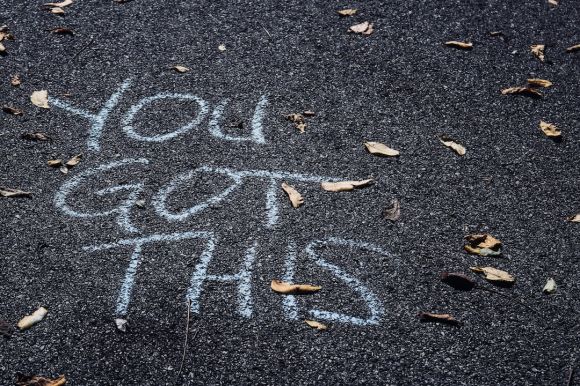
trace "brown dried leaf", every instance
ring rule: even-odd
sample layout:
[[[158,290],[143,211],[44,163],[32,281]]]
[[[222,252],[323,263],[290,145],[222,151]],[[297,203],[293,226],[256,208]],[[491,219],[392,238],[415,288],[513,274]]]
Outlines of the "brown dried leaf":
[[[568,217],[567,220],[567,221],[576,223],[580,223],[580,213],[573,216]]]
[[[2,111],[6,112],[6,113],[18,116],[23,114],[23,110],[15,108],[8,106],[3,106],[2,109]]]
[[[18,74],[12,76],[10,82],[12,86],[17,87],[21,84],[21,80]]]
[[[341,16],[345,17],[346,16],[351,16],[355,15],[358,11],[357,9],[343,9],[336,12]]]
[[[441,143],[455,151],[458,155],[462,156],[466,154],[466,148],[454,140],[449,137],[443,135],[439,137],[439,139]]]
[[[22,190],[5,187],[0,187],[0,196],[3,197],[27,197],[31,196],[31,192],[22,191]]]
[[[67,35],[74,35],[74,31],[72,29],[64,27],[57,27],[52,29],[49,31],[56,34]]]
[[[71,168],[79,164],[81,160],[82,156],[82,152],[81,154],[76,155],[68,160],[65,164],[68,168]]]
[[[306,294],[313,293],[319,291],[322,287],[309,284],[296,284],[274,279],[276,280],[271,280],[271,289],[275,292],[283,294]]]
[[[544,62],[545,58],[544,49],[545,51],[545,45],[531,45],[530,48],[532,53],[542,62]]]
[[[580,50],[580,44],[576,44],[576,45],[571,46],[567,48],[566,47],[566,52],[574,52]]]
[[[473,43],[471,42],[463,41],[448,41],[444,43],[444,44],[451,47],[462,49],[469,50],[473,48]]]
[[[456,289],[465,291],[469,291],[475,287],[475,281],[470,278],[462,273],[457,273],[443,272],[440,277],[443,282],[451,286]]]
[[[536,90],[532,88],[528,87],[509,87],[511,88],[506,88],[501,90],[501,94],[504,95],[512,95],[512,94],[529,96],[538,98],[542,97],[542,94]]]
[[[300,207],[304,202],[304,200],[300,193],[293,187],[284,182],[281,184],[282,188],[288,195],[293,207],[296,208]]]
[[[540,121],[539,127],[546,136],[554,138],[561,137],[561,132],[554,124],[548,123],[544,121]]]
[[[310,327],[323,331],[323,330],[327,330],[328,327],[326,325],[316,321],[310,320],[305,320],[305,323],[309,325]]]
[[[70,5],[74,3],[73,2],[72,0],[64,0],[64,1],[57,3],[48,3],[44,4],[45,6],[54,7],[58,7],[62,8]]]
[[[63,161],[60,159],[55,159],[53,160],[48,160],[47,162],[48,166],[55,167],[59,167],[63,165]]]
[[[305,133],[306,124],[304,120],[304,116],[301,114],[295,113],[293,113],[286,116],[286,119],[294,123],[296,129],[298,129],[301,133]]]
[[[353,25],[348,29],[348,32],[359,33],[364,35],[368,35],[372,34],[374,30],[373,28],[373,24],[366,21],[361,23]]]
[[[356,189],[354,188],[359,188],[368,186],[375,180],[371,179],[365,179],[367,180],[353,181],[327,182],[321,183],[322,189],[327,191],[334,192],[350,191]]]
[[[392,157],[399,156],[399,151],[398,151],[378,142],[374,142],[370,141],[372,142],[365,142],[364,144],[368,152],[374,155],[381,156]]]
[[[173,68],[176,72],[180,73],[184,73],[190,71],[190,68],[179,65],[175,65]]]
[[[31,95],[30,99],[33,104],[41,108],[49,109],[50,108],[48,104],[48,95],[47,90],[41,90],[39,91],[34,91]]]
[[[33,314],[26,316],[19,321],[17,325],[20,330],[24,330],[29,328],[38,323],[46,316],[47,312],[48,312],[46,308],[42,307],[39,307]]]
[[[50,11],[53,14],[57,15],[61,15],[65,14],[65,13],[64,9],[57,7],[53,8],[51,8]]]
[[[417,317],[423,322],[438,322],[452,325],[457,326],[461,326],[459,325],[463,324],[456,319],[450,314],[442,314],[426,312],[420,312]]]
[[[386,209],[384,213],[385,218],[391,221],[397,221],[400,217],[400,204],[398,200],[397,199],[393,199],[391,203],[391,207]]]
[[[315,112],[314,111],[306,110],[308,111],[304,111],[303,114],[304,116],[309,117],[315,116]]]
[[[483,256],[497,256],[501,255],[501,249],[502,245],[501,241],[495,238],[489,234],[475,234],[473,235],[469,235],[465,237],[468,244],[465,245],[464,248],[467,252],[471,254],[475,254]]]
[[[508,273],[504,271],[491,267],[469,267],[474,272],[483,274],[485,279],[492,282],[497,282],[501,283],[512,284],[515,282],[515,278]]]
[[[41,132],[33,132],[31,133],[25,133],[20,136],[24,139],[39,141],[48,141],[52,139],[45,133]]]
[[[532,78],[527,80],[529,85],[531,86],[542,87],[547,88],[552,86],[553,84],[551,81],[543,79],[536,78]]]
[[[37,376],[25,376],[21,374],[17,374],[17,377],[15,385],[18,386],[62,386],[66,384],[66,379],[64,375],[62,375],[55,379],[51,379],[43,377]]]

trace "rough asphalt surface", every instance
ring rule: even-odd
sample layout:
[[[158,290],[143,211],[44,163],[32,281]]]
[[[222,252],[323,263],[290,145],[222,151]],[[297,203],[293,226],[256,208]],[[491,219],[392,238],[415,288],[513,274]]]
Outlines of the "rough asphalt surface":
[[[1,113],[0,185],[32,191],[32,199],[0,198],[2,233],[0,241],[0,318],[12,325],[41,305],[50,311],[43,322],[0,342],[0,385],[12,385],[17,372],[55,377],[63,373],[71,385],[301,384],[472,385],[565,385],[577,363],[580,303],[580,226],[564,220],[580,210],[580,56],[564,49],[579,42],[580,3],[568,0],[553,8],[545,0],[521,1],[489,0],[331,2],[327,1],[162,1],[136,0],[121,4],[102,0],[76,1],[62,17],[49,14],[38,1],[1,1],[0,24],[7,24],[16,39],[4,42],[8,53],[1,57],[0,103],[25,109],[23,117]],[[184,220],[171,222],[157,215],[152,203],[157,192],[177,175],[204,165],[234,169],[284,171],[345,179],[377,178],[375,186],[351,192],[327,193],[315,183],[288,181],[304,195],[306,204],[295,210],[279,189],[279,222],[272,228],[265,227],[267,179],[250,178],[226,200]],[[210,113],[219,102],[229,97],[223,123],[243,121],[243,127],[225,127],[230,135],[246,135],[259,96],[268,95],[263,123],[266,144],[228,141],[209,135],[208,116],[194,129],[166,142],[143,142],[128,137],[122,129],[122,117],[138,100],[162,92],[195,94],[207,102]],[[240,316],[236,283],[205,282],[198,312],[190,315],[189,342],[180,374],[187,315],[186,293],[204,245],[198,240],[145,245],[127,314],[128,332],[119,332],[114,325],[116,301],[131,255],[130,245],[89,253],[83,247],[154,234],[212,230],[218,239],[208,272],[215,275],[237,273],[249,246],[256,245],[256,257],[251,275],[252,317]],[[302,322],[314,308],[367,318],[370,312],[364,299],[337,276],[312,262],[303,249],[310,241],[332,237],[364,241],[381,246],[391,257],[344,246],[320,248],[320,255],[374,292],[384,312],[376,325],[357,326],[335,320],[324,333],[312,329]],[[96,166],[128,158],[147,158],[150,165],[135,165],[106,172],[83,183],[68,200],[75,211],[104,211],[120,206],[128,191],[97,197],[95,191],[120,184],[143,183],[144,208],[131,208],[130,217],[141,233],[131,234],[119,227],[113,215],[96,218],[73,218],[54,205],[55,194],[65,182]],[[98,151],[87,149],[89,121],[55,106],[47,111],[33,106],[28,99],[33,90],[47,89],[49,95],[96,114],[125,79],[134,80],[106,121]],[[142,135],[165,134],[187,123],[199,111],[196,103],[163,99],[138,112],[134,124]],[[269,290],[270,279],[283,277],[287,247],[292,240],[298,247],[295,281],[322,285],[321,293],[298,298],[298,320],[286,319],[281,296]],[[459,292],[439,281],[441,271],[466,272],[482,286],[492,286],[468,271],[474,265],[495,266],[516,276],[514,287],[497,289],[513,299],[480,290]],[[166,203],[173,213],[187,208],[225,189],[229,182],[220,175],[204,174],[179,187]],[[462,251],[464,235],[486,231],[504,241],[504,258],[471,256]],[[500,95],[500,88],[525,84],[532,76],[553,81],[542,99]],[[419,311],[450,313],[465,324],[461,327],[418,322]],[[402,152],[398,159],[379,158],[366,153],[362,144],[368,140],[383,142]],[[48,159],[69,157],[83,152],[82,162],[67,175],[45,165]],[[282,115],[307,110],[316,111],[302,135]],[[563,141],[551,141],[537,128],[541,118],[562,127]],[[461,158],[437,141],[440,134],[449,134],[468,149]],[[395,197],[401,201],[401,219],[393,224],[381,214]],[[367,37],[346,32],[349,26],[362,21],[374,22],[375,33]],[[471,52],[448,48],[443,41],[470,39],[475,45]],[[29,131],[45,131],[53,142],[30,142],[19,137]],[[546,62],[542,63],[529,52],[530,44],[546,44]],[[544,295],[541,289],[550,276],[559,284],[556,294]],[[352,7],[361,10],[354,17],[340,18],[335,11]],[[51,34],[48,30],[60,26],[74,29],[75,36]],[[24,83],[16,89],[8,80],[19,73]],[[177,63],[192,69],[183,75],[170,69]]]

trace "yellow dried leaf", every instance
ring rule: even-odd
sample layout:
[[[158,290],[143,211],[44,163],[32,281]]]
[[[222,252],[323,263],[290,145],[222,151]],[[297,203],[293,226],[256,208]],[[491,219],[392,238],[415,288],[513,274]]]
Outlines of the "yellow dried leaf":
[[[371,179],[365,179],[367,180],[353,181],[327,182],[321,183],[322,189],[327,191],[334,192],[350,191],[356,188],[364,187],[369,185],[375,180]]]
[[[374,155],[392,157],[399,156],[399,151],[398,151],[378,142],[374,142],[370,141],[372,142],[365,142],[364,144],[368,152]]]
[[[580,50],[580,44],[576,44],[576,45],[571,46],[567,48],[566,49],[567,52],[574,52]]]
[[[65,14],[65,12],[62,8],[56,7],[55,8],[51,8],[50,11],[53,14],[60,15]]]
[[[469,50],[473,48],[473,44],[472,42],[460,41],[448,41],[444,43],[444,44],[451,47],[458,48],[462,49]]]
[[[340,16],[350,16],[354,15],[359,11],[356,9],[345,9],[337,11]]]
[[[33,314],[26,316],[19,321],[17,325],[20,330],[24,330],[27,329],[41,321],[46,315],[48,311],[43,307],[38,308]]]
[[[175,65],[173,68],[179,73],[184,73],[189,71],[191,70],[187,67],[182,66],[178,65]]]
[[[446,136],[440,136],[439,139],[441,143],[455,151],[458,155],[462,156],[466,154],[466,148],[454,140]]]
[[[515,283],[515,278],[508,273],[504,271],[491,267],[470,267],[471,270],[476,273],[482,273],[485,279],[489,281],[495,282],[506,283]]]
[[[554,138],[556,137],[560,137],[561,135],[561,131],[553,124],[542,121],[540,121],[539,127],[543,132],[546,136]]]
[[[34,91],[31,95],[30,99],[33,104],[41,108],[45,108],[46,109],[50,108],[48,104],[48,95],[47,90],[42,90],[38,91]]]
[[[60,159],[55,159],[53,160],[48,160],[47,162],[48,166],[55,167],[59,167],[63,165],[63,161]]]
[[[370,35],[374,31],[373,26],[373,24],[366,21],[361,23],[353,25],[348,29],[348,32],[359,33],[365,35]]]
[[[284,182],[282,184],[282,188],[288,195],[293,207],[296,208],[300,207],[304,202],[304,200],[300,193],[293,187]]]
[[[310,320],[305,320],[305,323],[309,325],[310,327],[323,331],[323,330],[327,330],[328,327],[326,325],[316,321]]]
[[[547,294],[551,294],[555,292],[557,288],[557,285],[554,279],[553,278],[549,278],[543,288],[543,292]]]
[[[542,94],[536,90],[532,88],[528,87],[509,87],[511,88],[506,88],[501,90],[501,94],[504,95],[508,95],[517,94],[529,96],[534,97],[542,97]]]
[[[62,386],[66,384],[66,379],[64,375],[62,375],[55,379],[51,379],[39,376],[28,376],[21,374],[17,374],[17,378],[15,384],[17,386]]]
[[[48,3],[44,4],[45,6],[54,7],[58,7],[62,8],[70,5],[74,3],[73,2],[72,0],[64,0],[64,1],[57,3]]]
[[[531,51],[540,61],[544,62],[545,58],[544,52],[545,48],[545,45],[531,45],[530,47]]]
[[[529,85],[534,86],[547,88],[552,86],[553,84],[551,81],[543,79],[536,78],[532,78],[527,80]]]
[[[580,223],[580,213],[573,216],[568,217],[567,220],[567,221],[576,223]]]
[[[19,76],[20,75],[13,75],[11,78],[10,82],[12,86],[17,87],[21,84],[21,80]]]
[[[296,284],[274,279],[276,280],[271,280],[271,289],[275,292],[283,294],[304,294],[313,293],[319,291],[322,287],[309,284]]]
[[[82,153],[75,156],[68,160],[65,164],[68,168],[71,168],[79,164],[81,160],[82,156]]]

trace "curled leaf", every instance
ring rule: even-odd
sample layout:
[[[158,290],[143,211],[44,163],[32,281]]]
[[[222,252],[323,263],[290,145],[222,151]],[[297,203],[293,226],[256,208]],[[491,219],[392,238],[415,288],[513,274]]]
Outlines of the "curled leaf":
[[[374,142],[370,141],[372,142],[365,142],[364,144],[368,152],[374,155],[380,156],[391,157],[399,156],[399,151],[398,151],[378,142]]]
[[[580,223],[580,213],[575,215],[574,215],[567,218],[567,221],[576,223]]]
[[[395,199],[391,200],[391,204],[390,208],[385,209],[384,214],[385,218],[391,221],[397,221],[400,217],[400,205],[399,200]]]
[[[441,275],[441,280],[445,283],[458,290],[468,291],[474,288],[476,283],[470,278],[464,274],[460,273],[443,272]]]
[[[29,328],[41,321],[46,315],[48,311],[43,307],[38,308],[33,314],[26,316],[19,321],[17,325],[20,330],[24,330]]]
[[[443,44],[452,47],[467,50],[469,50],[473,48],[473,43],[464,41],[448,41]]]
[[[535,78],[531,78],[533,79],[528,79],[527,81],[530,86],[542,87],[547,88],[552,86],[553,84],[551,81],[543,79]]]
[[[511,88],[506,88],[501,90],[501,94],[504,95],[521,95],[528,96],[536,98],[541,98],[542,94],[538,91],[535,89],[528,87],[509,87]]]
[[[341,16],[345,17],[347,16],[351,16],[355,15],[358,11],[357,9],[343,9],[336,12]]]
[[[443,135],[439,137],[440,142],[454,151],[459,155],[462,156],[466,154],[466,148],[451,138],[445,135]]]
[[[483,274],[485,279],[491,282],[494,282],[508,284],[512,284],[515,282],[515,278],[508,273],[504,271],[491,267],[469,267],[474,272]]]
[[[543,288],[543,292],[547,294],[551,294],[555,292],[557,288],[557,285],[554,279],[553,278],[549,278]]]
[[[46,6],[53,7],[57,7],[62,8],[70,5],[74,3],[73,2],[72,0],[64,0],[64,1],[56,3],[53,2],[44,4]]]
[[[6,112],[6,113],[18,116],[23,114],[23,110],[8,106],[7,107],[6,105],[2,107],[2,111]]]
[[[288,195],[293,207],[296,208],[300,207],[304,202],[304,200],[300,193],[293,187],[284,182],[282,184],[282,188]]]
[[[327,191],[334,192],[350,191],[356,189],[354,188],[359,188],[368,186],[375,180],[371,179],[365,179],[367,180],[355,181],[351,181],[329,182],[325,182],[321,183],[322,189]]]
[[[271,289],[275,292],[283,294],[307,294],[316,292],[320,290],[322,287],[308,284],[296,284],[274,279],[276,280],[271,280]]]
[[[178,65],[176,65],[172,68],[177,72],[180,73],[184,73],[189,71],[191,70],[187,67]]]
[[[25,133],[20,136],[24,139],[38,141],[48,141],[51,139],[46,133],[40,132],[34,132],[30,133]]]
[[[460,326],[462,323],[456,319],[450,314],[444,314],[425,312],[421,312],[417,315],[421,322],[438,322],[452,325],[456,326]]]
[[[542,121],[540,121],[539,127],[546,136],[554,138],[561,137],[561,131],[553,124]]]
[[[544,62],[545,58],[544,49],[545,51],[545,45],[531,45],[530,48],[531,52],[542,62]]]
[[[353,25],[348,29],[348,32],[358,33],[364,35],[369,35],[373,33],[374,32],[373,25],[373,24],[366,21],[361,23]]]
[[[28,197],[32,195],[32,193],[16,189],[5,187],[0,187],[0,196],[9,198],[10,197]]]
[[[501,241],[495,238],[489,234],[475,234],[473,235],[469,235],[465,237],[467,244],[463,247],[467,252],[471,254],[475,254],[483,256],[501,256],[501,249],[502,245]]]
[[[310,320],[305,320],[305,323],[309,325],[310,327],[323,331],[323,330],[327,330],[328,327],[326,325],[316,321]]]
[[[50,108],[48,104],[48,94],[47,90],[41,90],[39,91],[34,91],[31,95],[30,99],[33,104],[38,107],[47,109]]]
[[[66,384],[66,379],[64,375],[62,375],[55,379],[53,379],[37,376],[25,376],[21,374],[17,374],[17,378],[15,384],[17,386],[62,386]]]
[[[566,52],[570,52],[568,53],[574,52],[580,50],[580,44],[576,44],[576,45],[571,46],[567,48],[566,47]]]

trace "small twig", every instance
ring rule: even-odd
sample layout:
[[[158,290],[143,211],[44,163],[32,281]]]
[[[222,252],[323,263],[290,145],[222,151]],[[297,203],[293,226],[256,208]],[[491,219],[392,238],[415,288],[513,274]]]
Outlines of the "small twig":
[[[268,30],[262,25],[260,24],[270,38],[272,37]]]
[[[515,299],[514,298],[508,295],[494,289],[480,286],[477,287],[481,289],[483,289],[482,290],[497,294],[505,298],[513,301]],[[535,313],[539,313],[539,311],[533,308],[524,302],[522,298],[518,298],[523,306],[527,308]]]
[[[187,316],[186,329],[185,333],[185,337],[182,356],[181,362],[177,376],[178,375],[180,375],[184,364],[186,353],[188,341],[189,328],[190,320],[191,300],[192,299],[188,299]]]

